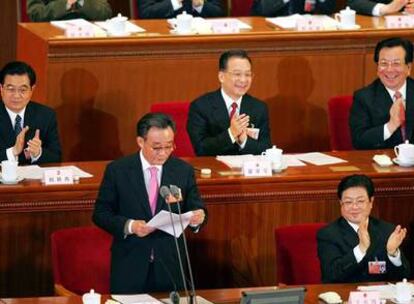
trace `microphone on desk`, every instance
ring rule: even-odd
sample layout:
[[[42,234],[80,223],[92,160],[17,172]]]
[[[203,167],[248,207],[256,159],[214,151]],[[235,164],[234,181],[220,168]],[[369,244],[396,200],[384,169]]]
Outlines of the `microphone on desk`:
[[[189,295],[185,274],[183,266],[183,263],[176,234],[174,222],[172,216],[172,212],[170,204],[168,201],[168,197],[172,194],[170,190],[166,185],[160,187],[159,193],[161,196],[165,201],[168,207],[168,209],[170,213],[170,219],[173,230],[173,233],[176,250],[177,253],[180,270],[181,276],[183,281],[183,285],[187,298]],[[170,299],[173,304],[178,300],[178,304],[179,302],[179,296],[177,292],[171,292],[170,295]],[[184,235],[184,230],[183,233]]]
[[[171,193],[177,200],[177,206],[180,224],[183,231],[183,240],[187,265],[189,273],[190,285],[190,294],[189,303],[192,304],[196,302],[196,296],[195,287],[192,270],[187,243],[186,236],[184,232],[184,229],[182,221],[181,212],[181,208],[179,202],[182,201],[182,197],[181,190],[178,186],[172,185],[170,185],[170,189]]]

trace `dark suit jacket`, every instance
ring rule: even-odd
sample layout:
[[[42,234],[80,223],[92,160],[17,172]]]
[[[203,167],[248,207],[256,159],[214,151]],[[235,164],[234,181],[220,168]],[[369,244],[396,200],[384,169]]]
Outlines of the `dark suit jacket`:
[[[40,138],[42,141],[42,154],[36,163],[61,162],[61,149],[59,140],[57,124],[55,112],[47,106],[31,101],[26,106],[24,118],[24,126],[29,126],[29,129],[25,137],[25,148],[28,140],[32,139],[34,137],[36,129],[40,129]],[[7,159],[6,150],[15,145],[16,138],[12,123],[3,102],[1,102],[0,107],[0,159],[3,160]],[[30,164],[32,160],[27,160],[22,152],[19,156],[19,164]]]
[[[124,294],[147,292],[144,289],[148,271],[151,250],[153,250],[155,260],[153,265],[158,284],[161,290],[174,290],[172,280],[179,288],[183,287],[179,270],[177,256],[173,237],[161,231],[157,230],[145,237],[141,238],[135,235],[124,236],[124,227],[128,219],[138,219],[148,222],[152,217],[139,154],[133,154],[110,163],[106,169],[96,202],[93,216],[93,220],[98,226],[112,234],[114,238],[112,246],[111,265],[111,293]],[[182,189],[183,200],[180,204],[182,212],[204,208],[195,181],[193,168],[182,160],[172,157],[163,164],[161,186],[174,184]],[[159,195],[157,203],[156,213],[168,209],[164,200]],[[177,204],[171,204],[173,212],[177,213]],[[180,239],[181,249],[183,249],[181,237]]]
[[[305,0],[290,0],[287,4],[282,0],[255,0],[252,5],[251,14],[253,15],[269,17],[281,16],[285,16],[298,13],[303,15],[305,12],[304,10]],[[312,13],[315,14],[330,14],[334,13],[336,8],[336,4],[335,0],[327,0],[323,1],[316,0],[315,7]]]
[[[75,9],[67,11],[66,8],[66,1],[58,0],[27,0],[27,13],[31,20],[37,22],[57,20],[64,20],[78,18],[83,18],[89,20],[106,20],[112,16],[112,11],[109,3],[105,0],[84,0],[84,6],[77,6]]]
[[[357,149],[373,149],[392,148],[402,142],[402,137],[400,127],[393,133],[390,138],[385,141],[383,139],[384,124],[388,122],[390,117],[389,112],[393,102],[391,97],[384,86],[379,79],[377,79],[368,86],[359,90],[354,93],[354,98],[350,113],[349,122],[353,146]],[[406,113],[406,125],[407,137],[411,142],[413,139],[414,115],[414,80],[407,78]]]
[[[371,240],[371,244],[364,258],[357,264],[353,251],[353,248],[358,245],[359,241],[358,235],[345,219],[341,217],[319,231],[317,235],[318,251],[321,266],[322,278],[323,283],[336,283],[357,282],[380,281],[392,280],[395,281],[409,277],[410,271],[409,263],[401,251],[402,266],[396,267],[389,259],[386,250],[386,245],[388,238],[395,228],[392,224],[370,217],[369,222],[368,229]],[[368,274],[368,261],[375,261],[376,257],[378,261],[386,261],[386,274]]]
[[[347,4],[350,8],[354,10],[359,14],[368,15],[372,15],[372,11],[375,5],[379,3],[388,4],[392,1],[390,0],[347,0]]]
[[[184,11],[194,16],[209,17],[220,17],[225,15],[223,9],[221,0],[205,0],[201,13],[199,13],[193,9],[191,0],[184,0],[182,8],[178,10],[174,11],[170,0],[136,0],[138,5],[138,11],[141,18],[149,19],[153,19],[172,18]]]
[[[267,104],[247,94],[242,97],[240,109],[240,114],[244,113],[250,115],[250,122],[256,128],[260,128],[259,139],[255,140],[248,137],[245,147],[241,151],[239,146],[235,143],[233,144],[228,133],[228,129],[230,125],[229,113],[226,107],[220,88],[219,90],[205,94],[191,103],[189,111],[187,126],[187,130],[197,156],[204,156],[248,154],[259,154],[271,146]]]

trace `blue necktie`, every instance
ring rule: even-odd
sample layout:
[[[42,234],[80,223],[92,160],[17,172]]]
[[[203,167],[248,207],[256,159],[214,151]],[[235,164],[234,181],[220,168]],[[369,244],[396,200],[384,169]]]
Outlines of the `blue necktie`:
[[[22,123],[22,117],[21,119],[20,115],[17,115],[15,119],[15,125],[14,129],[16,137],[17,137],[22,130],[21,121]]]

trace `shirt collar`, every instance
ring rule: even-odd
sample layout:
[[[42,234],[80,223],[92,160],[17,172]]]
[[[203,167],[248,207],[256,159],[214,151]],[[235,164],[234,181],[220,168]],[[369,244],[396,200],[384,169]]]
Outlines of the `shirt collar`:
[[[14,127],[16,116],[19,115],[21,117],[22,121],[22,127],[24,127],[23,122],[24,124],[24,116],[26,107],[23,108],[20,112],[16,113],[12,111],[5,106],[5,108],[9,116],[13,126]]]
[[[144,172],[148,170],[147,169],[151,167],[155,167],[157,168],[159,173],[161,173],[162,169],[162,166],[160,165],[151,165],[145,158],[141,149],[139,153],[140,157],[142,166],[142,168]]]
[[[354,231],[358,233],[359,225],[351,222],[345,219],[352,228]],[[369,217],[368,220],[369,222]]]
[[[388,92],[390,95],[392,100],[394,101],[394,96],[396,91],[399,91],[401,94],[404,101],[406,100],[406,95],[407,81],[405,81],[403,85],[397,90],[392,90],[386,87],[385,87]]]
[[[238,106],[237,108],[238,112],[240,110],[241,102],[243,96],[242,96],[236,100],[235,101],[229,96],[224,92],[223,88],[221,88],[221,93],[226,105],[226,108],[229,110],[234,101],[237,105]]]

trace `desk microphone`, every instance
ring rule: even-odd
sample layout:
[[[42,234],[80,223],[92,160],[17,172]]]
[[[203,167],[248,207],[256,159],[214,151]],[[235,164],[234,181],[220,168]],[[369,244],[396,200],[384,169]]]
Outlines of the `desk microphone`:
[[[183,266],[183,263],[181,255],[177,238],[177,234],[176,234],[174,222],[172,216],[172,212],[171,207],[168,201],[167,200],[169,195],[172,195],[170,189],[166,186],[165,185],[160,187],[159,193],[166,203],[167,204],[170,215],[170,220],[172,225],[173,231],[174,240],[176,248],[179,263],[180,271],[182,278],[183,282],[183,286],[187,297],[189,296],[189,294]],[[179,303],[179,297],[177,293],[173,294],[172,292],[170,295],[170,299],[173,303],[178,300]]]
[[[189,303],[192,304],[197,302],[196,297],[195,287],[192,270],[187,243],[186,236],[184,232],[184,226],[183,228],[181,209],[179,202],[182,201],[182,197],[181,190],[178,186],[172,185],[170,185],[170,189],[171,193],[177,200],[177,206],[180,224],[183,231],[183,240],[187,265],[189,273],[190,281],[190,299]]]

